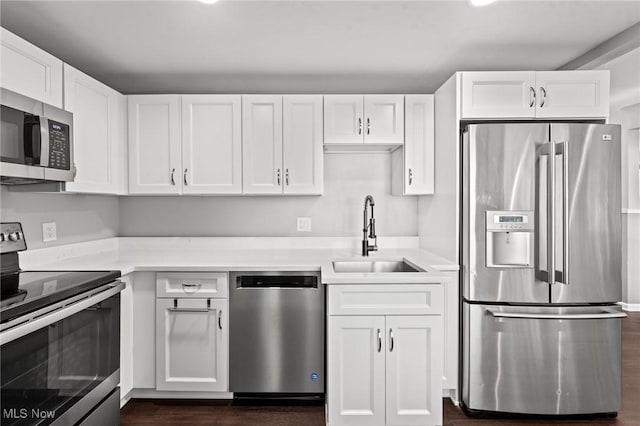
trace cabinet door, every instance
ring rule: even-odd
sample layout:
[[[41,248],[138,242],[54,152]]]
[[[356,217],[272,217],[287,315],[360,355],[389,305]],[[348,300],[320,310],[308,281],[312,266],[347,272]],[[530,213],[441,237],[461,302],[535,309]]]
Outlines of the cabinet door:
[[[405,99],[405,126],[404,167],[404,193],[408,195],[422,195],[434,193],[434,153],[434,100],[433,95],[407,95]]]
[[[363,134],[364,132],[364,143],[397,144],[403,144],[404,140],[404,96],[400,95],[368,95],[364,97],[364,109],[365,117]]]
[[[462,119],[483,118],[535,118],[536,90],[536,73],[532,71],[514,72],[507,71],[503,72],[462,72]]]
[[[536,73],[536,83],[538,90],[538,96],[536,118],[603,118],[609,116],[609,70],[596,70],[594,71],[553,71]]]
[[[386,425],[425,425],[442,424],[442,316],[386,316],[386,348],[387,352],[386,365]]]
[[[335,425],[373,426],[385,424],[385,342],[383,341],[385,333],[385,320],[383,316],[329,316],[328,321],[328,331],[327,348],[328,360],[327,364],[328,372],[327,396],[328,404],[328,424]]]
[[[63,108],[63,65],[62,61],[3,28],[0,28],[0,43],[1,47],[0,54],[0,86],[13,91],[60,108]]]
[[[126,123],[126,97],[98,81],[72,67],[64,64],[64,108],[74,114],[73,138],[74,144],[74,161],[77,173],[73,182],[67,183],[66,190],[72,192],[115,194],[124,194],[126,158],[125,151],[126,141],[124,131]]]
[[[129,189],[131,194],[179,194],[182,187],[180,125],[180,100],[178,95],[139,95],[129,97],[128,115],[129,131]]]
[[[182,165],[181,176],[184,194],[238,194],[242,193],[241,122],[241,96],[211,95],[192,95],[182,97]]]
[[[283,97],[283,138],[284,190],[284,194],[314,194],[321,195],[323,191],[323,151],[322,128],[322,96],[290,95]]]
[[[242,120],[243,136],[243,194],[281,194],[283,190],[284,172],[282,166],[282,96],[265,95],[263,96],[243,96],[242,101],[243,116]]]
[[[157,299],[156,308],[156,389],[176,391],[228,391],[228,340],[227,299]],[[174,300],[178,300],[177,307],[174,307]],[[208,300],[211,306],[206,305]]]
[[[364,110],[363,96],[359,95],[330,95],[324,97],[324,144],[346,144],[363,143],[364,123]]]

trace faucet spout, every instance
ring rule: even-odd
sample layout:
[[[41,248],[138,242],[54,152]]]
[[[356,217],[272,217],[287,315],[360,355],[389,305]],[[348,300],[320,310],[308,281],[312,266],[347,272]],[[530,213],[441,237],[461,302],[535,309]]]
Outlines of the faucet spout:
[[[374,207],[375,203],[373,198],[371,195],[367,195],[364,200],[363,223],[363,230],[362,253],[363,256],[368,256],[370,251],[377,251],[377,237],[375,232],[375,228]],[[371,209],[371,218],[369,219],[368,215],[368,211],[367,206],[369,205]],[[372,245],[369,244],[369,239],[374,239],[374,244]]]

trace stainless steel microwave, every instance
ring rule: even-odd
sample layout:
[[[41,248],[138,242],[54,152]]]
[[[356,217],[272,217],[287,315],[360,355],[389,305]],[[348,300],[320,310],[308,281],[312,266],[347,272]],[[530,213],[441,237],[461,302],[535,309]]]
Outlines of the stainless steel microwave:
[[[60,182],[73,182],[75,172],[73,157],[73,117],[71,113],[0,87],[0,183],[12,185],[31,184],[51,181]]]

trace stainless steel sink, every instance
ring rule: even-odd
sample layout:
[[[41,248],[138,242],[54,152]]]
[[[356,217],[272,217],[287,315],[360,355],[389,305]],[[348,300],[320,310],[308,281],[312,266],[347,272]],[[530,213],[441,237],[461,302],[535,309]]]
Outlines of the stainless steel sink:
[[[333,261],[334,272],[339,273],[368,273],[413,272],[424,272],[403,261],[398,261],[366,260],[347,260],[343,261]]]

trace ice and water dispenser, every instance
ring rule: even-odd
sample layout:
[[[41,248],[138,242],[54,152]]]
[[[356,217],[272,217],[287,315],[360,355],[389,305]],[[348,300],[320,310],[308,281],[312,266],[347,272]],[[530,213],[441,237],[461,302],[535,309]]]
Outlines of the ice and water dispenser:
[[[486,267],[492,268],[532,268],[534,264],[534,222],[533,211],[486,211]]]

